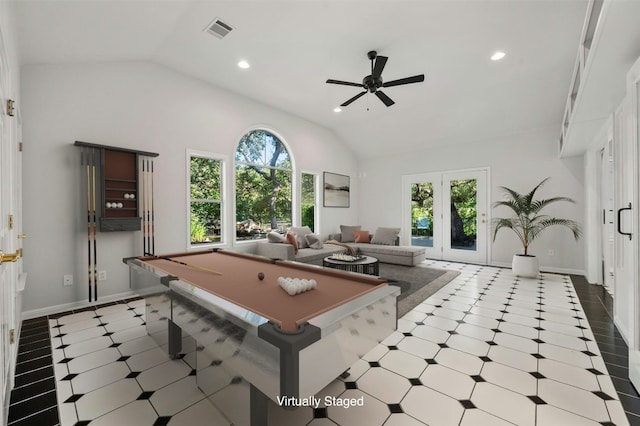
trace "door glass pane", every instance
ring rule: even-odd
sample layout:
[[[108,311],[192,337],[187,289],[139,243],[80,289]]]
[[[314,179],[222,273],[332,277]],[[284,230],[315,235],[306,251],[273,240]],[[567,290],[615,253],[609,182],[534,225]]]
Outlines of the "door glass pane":
[[[425,182],[423,183],[413,183],[411,188],[412,204],[411,215],[412,233],[411,237],[412,245],[428,247],[433,247],[433,239],[434,219],[433,215],[434,195],[433,182]]]
[[[476,251],[477,222],[477,179],[462,179],[450,181],[451,207],[451,248],[456,249],[469,250]]]

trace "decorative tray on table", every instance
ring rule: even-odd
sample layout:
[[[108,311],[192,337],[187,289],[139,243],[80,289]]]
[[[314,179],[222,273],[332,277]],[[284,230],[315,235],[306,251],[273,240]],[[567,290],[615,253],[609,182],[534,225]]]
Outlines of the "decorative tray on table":
[[[335,260],[347,262],[355,262],[364,259],[366,256],[359,254],[355,255],[351,255],[342,253],[338,253],[330,256],[330,259]]]

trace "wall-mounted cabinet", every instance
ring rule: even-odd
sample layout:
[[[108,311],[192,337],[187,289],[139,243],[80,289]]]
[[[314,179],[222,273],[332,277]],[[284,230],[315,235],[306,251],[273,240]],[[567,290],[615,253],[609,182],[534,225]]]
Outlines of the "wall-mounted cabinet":
[[[142,229],[142,218],[140,201],[142,188],[140,180],[141,176],[139,168],[140,157],[158,157],[157,153],[146,152],[76,141],[75,145],[82,148],[83,166],[86,170],[88,194],[93,190],[95,195],[87,200],[89,214],[96,214],[100,232],[116,231],[138,231]]]

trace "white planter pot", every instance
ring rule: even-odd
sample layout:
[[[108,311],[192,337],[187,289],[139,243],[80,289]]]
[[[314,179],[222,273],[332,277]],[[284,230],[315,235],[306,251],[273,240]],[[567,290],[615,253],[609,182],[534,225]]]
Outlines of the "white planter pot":
[[[538,277],[539,273],[539,264],[537,256],[527,255],[514,255],[512,262],[512,270],[515,276],[524,277],[534,278]]]

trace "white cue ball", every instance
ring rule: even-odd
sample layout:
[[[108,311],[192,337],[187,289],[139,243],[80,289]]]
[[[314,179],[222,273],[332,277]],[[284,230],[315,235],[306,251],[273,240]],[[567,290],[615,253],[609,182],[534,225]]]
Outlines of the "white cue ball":
[[[117,207],[120,208],[124,207],[123,206],[123,203],[117,203]]]

